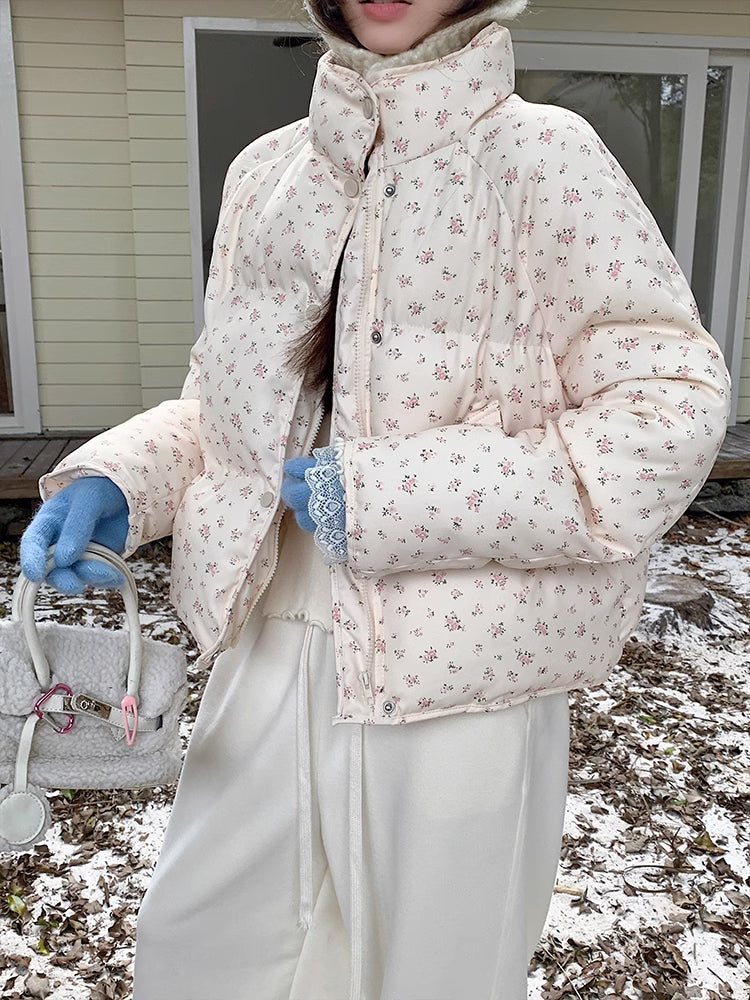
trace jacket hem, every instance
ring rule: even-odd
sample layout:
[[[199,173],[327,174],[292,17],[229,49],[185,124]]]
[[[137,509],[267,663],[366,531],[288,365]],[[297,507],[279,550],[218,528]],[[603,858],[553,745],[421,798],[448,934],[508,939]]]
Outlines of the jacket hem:
[[[573,690],[597,688],[607,680],[613,668],[596,681],[587,680],[583,683],[573,683],[568,686],[551,688],[536,692],[520,695],[485,705],[472,704],[460,705],[392,717],[381,716],[376,718],[373,713],[367,717],[337,715],[332,718],[332,725],[351,724],[385,726],[403,725],[451,715],[484,713],[500,711],[539,698],[568,693]]]

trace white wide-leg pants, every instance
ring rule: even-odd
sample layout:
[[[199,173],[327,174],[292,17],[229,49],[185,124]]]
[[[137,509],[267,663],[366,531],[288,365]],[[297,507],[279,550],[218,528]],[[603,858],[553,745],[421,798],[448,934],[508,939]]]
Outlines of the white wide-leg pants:
[[[568,713],[566,694],[552,695],[498,712],[454,715],[396,727],[331,724],[336,706],[332,637],[323,630],[303,622],[266,619],[256,635],[218,657],[202,701],[159,862],[138,919],[134,1000],[524,1000],[528,960],[541,934],[553,888],[561,838],[567,781]]]

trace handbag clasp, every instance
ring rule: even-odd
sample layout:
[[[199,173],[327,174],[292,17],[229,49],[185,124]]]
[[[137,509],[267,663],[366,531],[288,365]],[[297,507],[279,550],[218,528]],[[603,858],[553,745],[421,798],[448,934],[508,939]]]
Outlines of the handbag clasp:
[[[112,705],[101,701],[88,694],[77,694],[72,697],[70,704],[73,711],[78,712],[109,722],[114,709]]]
[[[72,729],[75,722],[75,714],[68,712],[62,713],[67,715],[67,721],[61,726],[56,725],[48,716],[44,710],[44,706],[49,699],[54,695],[62,693],[70,697],[73,693],[70,687],[63,683],[59,683],[41,696],[36,702],[34,706],[34,711],[38,717],[44,721],[53,728],[56,733],[61,734],[66,734]]]

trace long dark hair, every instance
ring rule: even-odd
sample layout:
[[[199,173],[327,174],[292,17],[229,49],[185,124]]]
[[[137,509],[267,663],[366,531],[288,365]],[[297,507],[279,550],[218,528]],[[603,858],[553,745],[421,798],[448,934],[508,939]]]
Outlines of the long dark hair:
[[[341,258],[334,273],[331,291],[327,302],[322,306],[319,317],[311,328],[292,343],[287,356],[287,364],[291,372],[303,378],[305,388],[311,392],[324,394],[326,408],[330,407],[332,378],[334,365],[335,327],[337,304],[341,271]],[[349,29],[342,15],[340,4],[335,0],[308,0],[308,6],[313,20],[322,31],[335,35],[355,45],[359,44]],[[492,6],[497,0],[459,0],[452,12],[452,18],[462,19]]]
[[[310,329],[295,339],[289,348],[286,358],[286,365],[293,374],[303,377],[303,387],[314,393],[323,393],[326,412],[330,409],[332,398],[332,385],[334,365],[336,313],[343,258],[342,253],[335,268],[330,295],[326,303],[321,306],[320,314]]]

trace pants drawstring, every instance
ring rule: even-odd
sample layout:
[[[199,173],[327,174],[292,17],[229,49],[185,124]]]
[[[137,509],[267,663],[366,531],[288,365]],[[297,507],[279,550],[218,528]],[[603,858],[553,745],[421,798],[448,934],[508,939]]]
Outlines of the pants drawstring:
[[[351,926],[350,959],[351,976],[349,1000],[362,1000],[362,961],[363,939],[362,921],[363,905],[363,842],[362,819],[362,767],[363,725],[355,725],[351,736],[349,770],[349,833]]]
[[[309,930],[312,921],[313,901],[312,799],[311,778],[308,674],[311,643],[315,626],[307,625],[299,662],[297,688],[297,771],[298,793],[299,881],[300,894],[298,924],[301,929]]]

